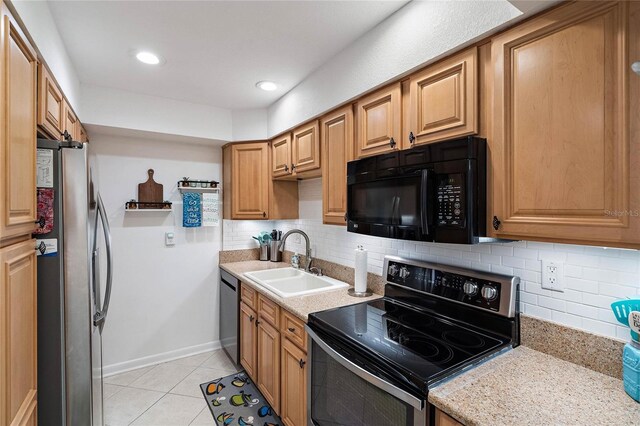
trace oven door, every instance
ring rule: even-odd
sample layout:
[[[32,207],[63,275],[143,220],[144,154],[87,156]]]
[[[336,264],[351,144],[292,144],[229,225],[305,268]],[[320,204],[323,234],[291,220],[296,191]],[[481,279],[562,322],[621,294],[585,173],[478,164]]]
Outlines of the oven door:
[[[356,355],[326,341],[307,326],[308,339],[308,361],[310,365],[308,372],[308,424],[319,426],[329,425],[334,426],[387,426],[391,425],[428,426],[432,424],[430,407],[425,398],[419,398],[395,385],[374,372],[376,368],[362,360]]]
[[[347,203],[348,208],[347,217],[348,221],[347,226],[349,232],[392,238],[416,240],[433,240],[433,231],[432,227],[436,201],[434,187],[434,176],[432,171],[426,168],[381,178],[371,177],[367,174],[350,177],[348,182]]]

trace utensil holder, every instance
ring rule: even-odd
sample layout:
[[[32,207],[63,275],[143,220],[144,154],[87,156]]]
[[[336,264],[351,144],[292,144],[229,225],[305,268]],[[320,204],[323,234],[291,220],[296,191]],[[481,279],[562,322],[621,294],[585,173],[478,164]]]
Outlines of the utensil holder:
[[[269,244],[261,244],[259,248],[259,254],[260,252],[259,260],[264,261],[269,261],[270,248]]]
[[[282,260],[282,252],[279,251],[279,246],[281,242],[281,241],[272,240],[270,244],[270,258],[271,262],[281,262]]]

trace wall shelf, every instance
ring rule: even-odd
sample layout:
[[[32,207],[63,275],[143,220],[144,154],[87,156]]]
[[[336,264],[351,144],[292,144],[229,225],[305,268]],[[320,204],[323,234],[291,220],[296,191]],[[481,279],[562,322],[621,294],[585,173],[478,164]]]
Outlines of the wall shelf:
[[[129,209],[125,208],[125,212],[139,213],[148,212],[158,212],[171,213],[172,211],[172,209]]]
[[[190,187],[178,187],[178,190],[182,193],[192,192],[199,193],[219,193],[221,190],[221,188],[212,188]]]

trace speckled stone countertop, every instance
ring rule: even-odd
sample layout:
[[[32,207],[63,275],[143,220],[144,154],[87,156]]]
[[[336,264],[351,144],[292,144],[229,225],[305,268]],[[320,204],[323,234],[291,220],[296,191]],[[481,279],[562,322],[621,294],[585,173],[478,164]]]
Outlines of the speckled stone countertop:
[[[521,425],[640,425],[640,404],[631,399],[624,391],[620,380],[534,350],[521,346],[496,357],[430,390],[429,401],[435,406],[466,425],[510,426]]]
[[[281,306],[282,307],[306,322],[309,314],[311,313],[376,299],[383,296],[377,294],[364,298],[357,298],[348,295],[346,288],[302,296],[286,298],[282,298],[244,276],[243,274],[247,272],[288,267],[291,265],[283,262],[276,262],[253,260],[248,261],[244,261],[220,264],[220,267]]]

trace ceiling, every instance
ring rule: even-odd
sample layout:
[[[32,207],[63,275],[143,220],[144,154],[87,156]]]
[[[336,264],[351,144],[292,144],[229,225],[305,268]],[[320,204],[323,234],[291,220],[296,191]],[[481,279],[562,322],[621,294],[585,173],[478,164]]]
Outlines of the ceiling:
[[[401,1],[50,1],[50,8],[81,83],[103,86],[156,96],[232,109],[265,108],[299,83],[315,69],[407,3]],[[140,50],[149,50],[162,56],[167,61],[159,66],[144,65],[135,59],[133,53]],[[261,80],[270,80],[277,83],[278,89],[272,93],[255,88],[255,83]]]

